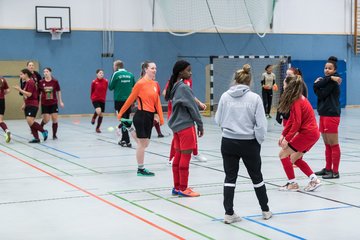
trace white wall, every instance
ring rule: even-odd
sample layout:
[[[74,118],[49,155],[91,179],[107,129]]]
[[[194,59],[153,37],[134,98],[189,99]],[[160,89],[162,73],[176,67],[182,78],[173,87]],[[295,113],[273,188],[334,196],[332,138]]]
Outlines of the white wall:
[[[101,30],[105,28],[110,28],[114,30],[133,31],[140,31],[163,30],[167,28],[157,13],[156,18],[156,29],[152,29],[152,0],[0,0],[0,28],[11,29],[35,29],[35,6],[67,6],[71,7],[71,21],[73,30]],[[351,22],[352,13],[351,6],[355,0],[277,0],[275,11],[273,33],[299,33],[322,34],[330,33],[333,34],[347,34],[351,33],[352,20]],[[186,9],[184,9],[184,14],[186,17]]]

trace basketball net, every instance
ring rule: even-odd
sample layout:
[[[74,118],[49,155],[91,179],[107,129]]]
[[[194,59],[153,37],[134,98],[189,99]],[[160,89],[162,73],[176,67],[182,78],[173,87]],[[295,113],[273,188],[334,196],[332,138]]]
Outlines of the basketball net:
[[[52,37],[51,36],[51,40],[61,40],[61,36],[63,32],[61,28],[51,28],[51,29],[50,33]]]

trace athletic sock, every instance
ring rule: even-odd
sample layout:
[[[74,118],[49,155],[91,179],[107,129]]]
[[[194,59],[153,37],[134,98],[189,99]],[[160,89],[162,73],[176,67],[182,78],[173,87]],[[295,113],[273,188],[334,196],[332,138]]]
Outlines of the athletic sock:
[[[57,121],[56,123],[52,123],[52,125],[53,137],[56,137],[57,133],[58,125]]]
[[[143,170],[144,168],[144,164],[138,164],[138,168],[139,170]]]
[[[325,165],[326,170],[330,171],[332,168],[332,150],[331,145],[327,144],[325,144],[325,153],[326,167]]]
[[[40,124],[42,127],[45,125],[45,122],[42,120]]]
[[[305,175],[309,177],[309,176],[314,173],[313,172],[311,168],[309,166],[302,158],[302,157],[296,161],[295,164]]]
[[[153,122],[153,124],[156,130],[158,135],[162,134],[161,133],[159,122],[158,123],[155,119]]]
[[[35,139],[39,139],[38,130],[33,126],[34,124],[30,127],[31,131],[31,132]]]
[[[336,144],[331,146],[332,158],[333,167],[332,169],[334,173],[338,173],[339,166],[341,154],[341,152],[339,144]]]
[[[4,123],[6,122],[2,122],[1,121],[0,126],[6,133],[7,128],[8,129],[6,124]]]
[[[289,156],[287,157],[286,157],[282,159],[281,160],[282,166],[283,164],[283,168],[286,174],[288,179],[291,180],[291,179],[295,179],[295,175],[293,167]]]
[[[188,186],[189,168],[189,167],[191,156],[191,154],[187,154],[181,153],[179,165],[180,187],[179,185],[179,189],[182,191],[184,191]]]
[[[34,122],[32,126],[35,130],[42,132],[46,131],[44,129],[39,123],[35,122]]]
[[[98,117],[97,126],[96,128],[98,128],[96,129],[100,128],[101,123],[102,123],[103,118],[104,117],[100,116]]]

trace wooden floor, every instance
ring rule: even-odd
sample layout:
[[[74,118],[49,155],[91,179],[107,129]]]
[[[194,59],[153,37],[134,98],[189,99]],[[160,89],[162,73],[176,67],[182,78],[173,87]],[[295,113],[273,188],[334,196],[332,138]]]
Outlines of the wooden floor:
[[[112,128],[116,126],[115,117],[106,117],[103,122],[102,133],[97,134],[89,118],[81,117],[60,118],[58,140],[49,139],[39,144],[28,144],[31,136],[25,120],[15,120],[6,122],[12,132],[13,140],[7,145],[3,139],[0,140],[0,240],[68,240],[171,239],[339,239],[359,239],[358,233],[360,210],[360,122],[360,109],[347,109],[342,112],[340,131],[340,142],[342,154],[340,168],[340,179],[322,181],[323,185],[314,192],[279,192],[278,187],[286,183],[285,173],[277,156],[279,149],[277,142],[282,127],[273,120],[269,120],[268,134],[262,148],[263,174],[265,179],[269,197],[269,205],[274,215],[269,221],[262,220],[260,210],[250,181],[242,163],[240,169],[235,198],[235,211],[244,218],[242,222],[229,225],[223,224],[224,210],[222,204],[222,195],[224,175],[220,150],[221,133],[212,118],[204,118],[205,126],[205,136],[199,140],[200,153],[208,158],[207,163],[191,161],[189,184],[202,195],[197,198],[181,198],[171,196],[172,180],[171,168],[166,165],[171,139],[170,131],[167,126],[161,127],[166,137],[159,139],[154,133],[145,157],[146,167],[155,172],[155,177],[136,177],[135,148],[122,148],[117,143],[117,138]],[[315,171],[324,167],[324,146],[321,139],[304,158]],[[301,187],[305,187],[308,181],[306,177],[296,169],[296,174]],[[52,126],[46,126],[50,133]]]

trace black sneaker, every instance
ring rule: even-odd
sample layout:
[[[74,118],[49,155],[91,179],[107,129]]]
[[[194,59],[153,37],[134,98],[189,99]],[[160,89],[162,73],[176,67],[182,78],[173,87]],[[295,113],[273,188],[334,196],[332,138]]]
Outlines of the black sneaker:
[[[159,135],[158,133],[158,138],[164,138],[164,136],[161,132]]]
[[[30,143],[40,143],[40,139],[33,139],[28,142]]]
[[[149,171],[150,170],[143,168],[145,169],[138,169],[137,172],[137,176],[155,176],[155,175],[154,173]]]
[[[315,175],[320,176],[328,175],[329,174],[333,172],[330,170],[326,170],[326,168],[323,168],[322,170],[315,172]]]
[[[322,176],[323,179],[338,179],[340,177],[339,173],[333,173],[332,170],[329,174],[325,175]]]
[[[53,140],[57,140],[58,139],[56,135],[54,137],[53,135]]]
[[[131,148],[132,146],[132,144],[130,142],[128,143],[124,141],[119,141],[118,144],[123,147],[127,147]]]

